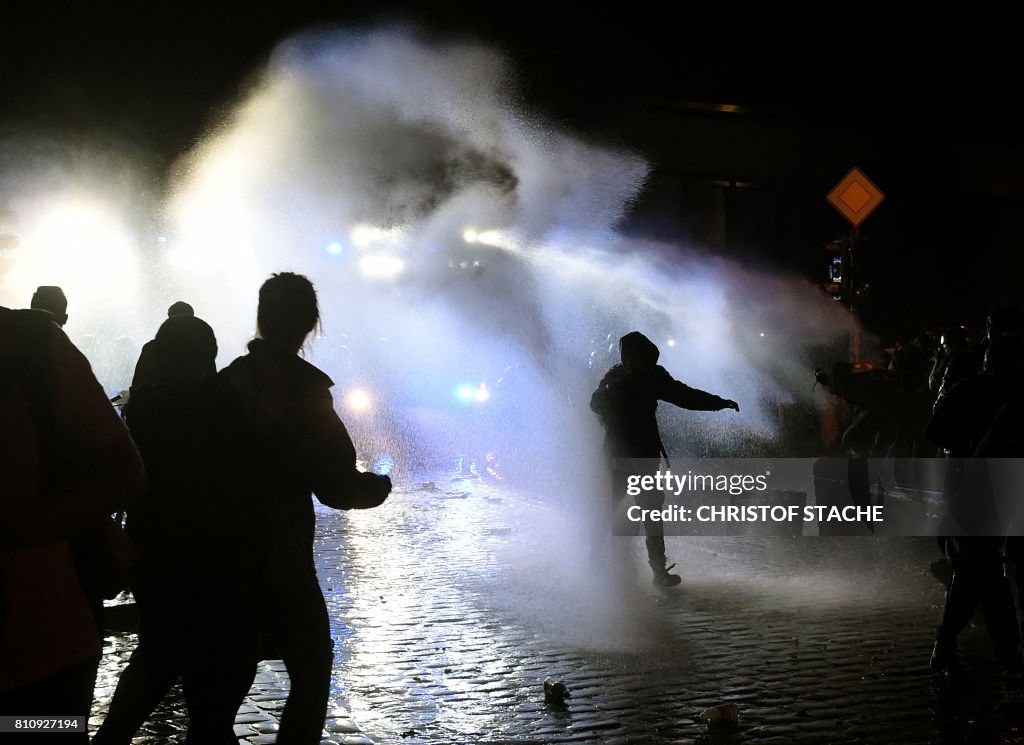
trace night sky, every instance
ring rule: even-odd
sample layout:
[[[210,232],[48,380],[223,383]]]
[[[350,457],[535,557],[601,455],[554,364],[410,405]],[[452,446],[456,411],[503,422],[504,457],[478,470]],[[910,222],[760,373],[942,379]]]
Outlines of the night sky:
[[[522,99],[558,125],[599,141],[611,110],[637,98],[740,104],[807,129],[841,129],[863,139],[877,153],[872,172],[896,194],[908,194],[900,236],[935,231],[894,273],[908,274],[915,265],[972,240],[973,225],[986,219],[986,203],[951,221],[948,217],[960,185],[949,183],[942,193],[955,195],[931,217],[935,196],[918,194],[917,183],[931,184],[941,175],[944,148],[952,141],[959,147],[997,147],[1021,160],[1024,119],[1024,41],[1018,25],[997,14],[936,12],[937,4],[907,3],[897,8],[868,4],[821,10],[792,6],[751,11],[739,5],[681,3],[649,6],[633,3],[589,9],[557,3],[390,3],[296,0],[270,3],[36,3],[31,10],[5,11],[0,84],[0,129],[111,140],[134,148],[159,182],[173,162],[217,122],[280,39],[319,24],[354,27],[401,23],[429,40],[477,39],[503,48],[515,63]],[[997,200],[1022,202],[1024,191],[1008,171],[1004,154],[979,157],[974,181],[999,181]],[[1011,271],[998,261],[1004,238],[992,236],[975,248],[991,259],[988,271]],[[958,272],[938,272],[932,285],[953,281]]]
[[[914,3],[896,10],[866,7],[862,14],[800,9],[754,12],[715,3],[714,12],[694,3],[674,4],[675,13],[634,4],[584,11],[566,4],[476,3],[383,4],[299,0],[273,3],[36,3],[32,10],[6,11],[3,41],[2,121],[80,132],[104,131],[146,145],[165,158],[187,149],[279,41],[288,34],[318,24],[358,26],[403,22],[428,37],[481,39],[504,48],[518,65],[523,96],[558,120],[585,130],[616,99],[638,95],[757,105],[825,123],[840,111],[846,123],[868,130],[926,123],[969,131],[979,137],[1017,138],[1024,102],[1019,70],[1024,69],[1024,50],[1019,29],[1006,18],[934,13],[934,4]]]

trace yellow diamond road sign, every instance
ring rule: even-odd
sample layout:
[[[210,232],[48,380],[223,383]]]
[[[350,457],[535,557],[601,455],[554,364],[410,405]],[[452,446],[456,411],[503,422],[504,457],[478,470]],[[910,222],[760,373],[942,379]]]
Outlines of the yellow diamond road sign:
[[[829,202],[855,227],[859,226],[877,207],[886,197],[856,166],[845,176],[827,196]]]

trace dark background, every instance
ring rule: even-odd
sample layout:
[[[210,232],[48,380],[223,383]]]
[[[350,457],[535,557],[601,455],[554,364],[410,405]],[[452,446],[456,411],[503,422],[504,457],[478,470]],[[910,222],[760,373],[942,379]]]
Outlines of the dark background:
[[[656,166],[649,188],[622,229],[657,237],[694,241],[749,263],[790,268],[821,281],[829,258],[821,244],[848,234],[849,226],[823,198],[851,167],[860,166],[888,197],[863,226],[862,277],[873,286],[858,312],[888,338],[964,319],[976,321],[987,305],[1019,299],[1024,206],[1022,128],[1024,121],[1024,38],[1008,14],[935,10],[938,4],[860,5],[818,10],[793,5],[752,10],[740,4],[621,4],[588,8],[555,3],[356,3],[296,0],[270,3],[37,3],[30,9],[4,10],[0,70],[0,132],[36,132],[64,137],[105,138],[135,149],[159,185],[173,162],[215,124],[280,39],[317,24],[358,26],[401,22],[430,40],[476,39],[497,45],[515,62],[522,100],[558,125],[592,141],[639,150]]]

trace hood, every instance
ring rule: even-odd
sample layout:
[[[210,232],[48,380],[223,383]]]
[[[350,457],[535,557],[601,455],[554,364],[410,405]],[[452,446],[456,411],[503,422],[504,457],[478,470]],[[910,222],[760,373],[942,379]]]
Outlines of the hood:
[[[621,362],[625,365],[632,367],[653,367],[657,364],[660,354],[658,347],[643,334],[638,331],[634,331],[622,337],[619,342]]]

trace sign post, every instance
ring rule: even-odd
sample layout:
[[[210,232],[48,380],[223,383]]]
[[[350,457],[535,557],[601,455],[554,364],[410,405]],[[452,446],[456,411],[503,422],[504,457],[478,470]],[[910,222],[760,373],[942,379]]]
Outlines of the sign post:
[[[842,178],[827,196],[827,201],[851,223],[851,231],[849,237],[843,242],[845,247],[845,270],[843,274],[843,282],[851,314],[855,311],[854,301],[856,293],[855,278],[855,258],[860,226],[885,198],[884,193],[859,169],[854,167]],[[859,362],[859,333],[855,326],[851,336],[851,353],[855,362]]]

